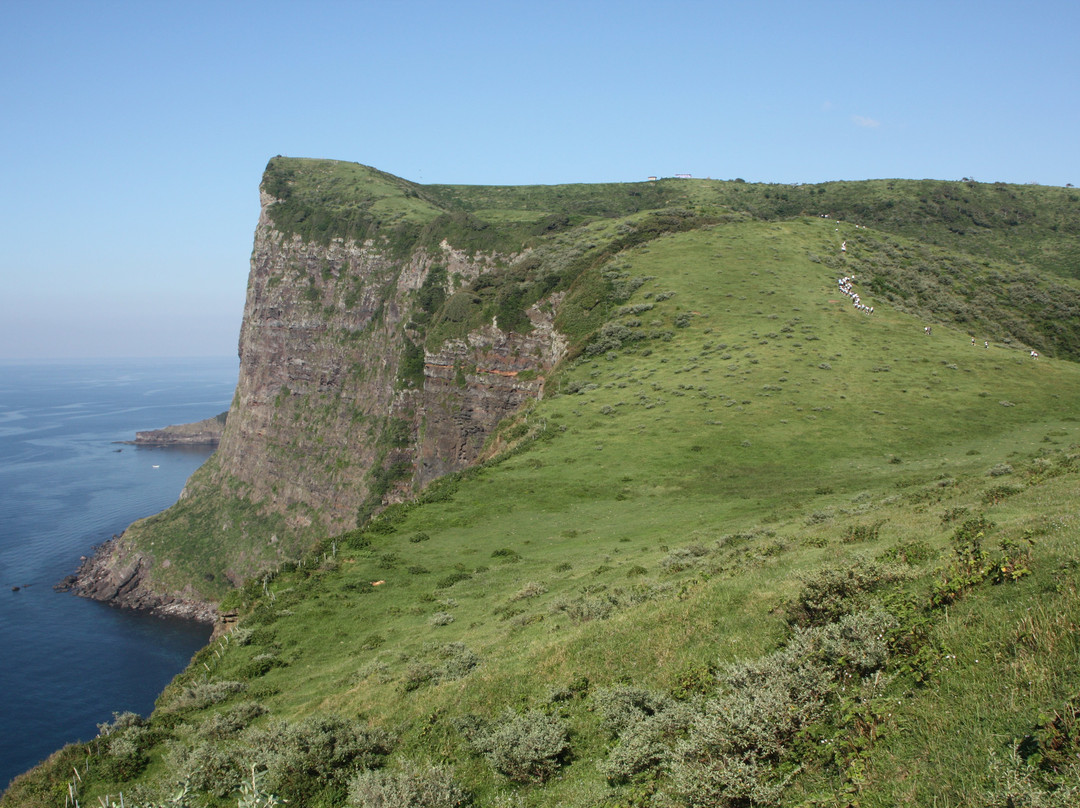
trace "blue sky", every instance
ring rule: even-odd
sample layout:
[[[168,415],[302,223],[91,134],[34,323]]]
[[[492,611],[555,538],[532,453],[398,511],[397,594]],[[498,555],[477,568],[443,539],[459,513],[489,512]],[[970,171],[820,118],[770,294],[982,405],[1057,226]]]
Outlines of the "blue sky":
[[[0,358],[235,355],[263,167],[274,154],[352,160],[425,183],[503,184],[626,181],[676,174],[751,181],[812,182],[890,177],[1080,184],[1080,48],[1080,3],[1039,0],[1024,3],[875,0],[819,2],[635,2],[476,2],[448,0],[264,2],[0,0]]]

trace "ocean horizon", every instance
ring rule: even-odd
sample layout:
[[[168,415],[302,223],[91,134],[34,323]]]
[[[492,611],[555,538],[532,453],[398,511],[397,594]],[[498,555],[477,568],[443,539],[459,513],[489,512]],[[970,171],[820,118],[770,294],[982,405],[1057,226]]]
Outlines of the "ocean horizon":
[[[137,431],[202,420],[227,410],[235,388],[238,364],[234,357],[0,360],[0,644],[6,655],[0,670],[0,788],[66,744],[94,738],[98,725],[127,710],[148,716],[159,693],[207,641],[212,627],[190,621],[162,618],[112,607],[52,589],[77,569],[82,558],[136,520],[161,511],[175,502],[189,476],[211,455],[213,447],[144,447],[120,443],[133,440]]]

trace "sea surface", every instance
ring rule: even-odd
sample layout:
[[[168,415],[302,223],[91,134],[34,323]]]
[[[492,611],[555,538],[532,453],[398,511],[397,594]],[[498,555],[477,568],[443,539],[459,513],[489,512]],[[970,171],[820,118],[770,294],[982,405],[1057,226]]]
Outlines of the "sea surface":
[[[228,408],[237,380],[237,359],[112,360],[0,365],[0,759],[0,792],[17,773],[27,770],[67,743],[94,738],[99,724],[126,710],[148,716],[159,693],[209,638],[210,627],[189,621],[168,620],[127,611],[53,590],[53,585],[78,568],[81,557],[135,520],[163,510],[176,501],[188,477],[211,455],[211,447],[138,447],[116,443],[134,439],[135,432],[210,418]]]

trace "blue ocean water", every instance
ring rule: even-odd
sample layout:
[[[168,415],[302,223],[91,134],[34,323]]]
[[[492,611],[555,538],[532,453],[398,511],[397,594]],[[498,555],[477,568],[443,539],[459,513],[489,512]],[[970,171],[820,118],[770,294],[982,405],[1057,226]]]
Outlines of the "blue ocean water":
[[[0,654],[0,788],[65,744],[95,737],[98,724],[112,719],[113,712],[131,711],[148,716],[157,695],[209,638],[210,627],[186,621],[168,620],[122,610],[54,590],[51,586],[76,570],[82,556],[139,518],[158,512],[175,502],[187,478],[212,453],[210,447],[158,448],[117,445],[116,441],[133,440],[135,431],[200,420],[227,410],[237,379],[237,360],[223,359],[119,360],[0,365]]]

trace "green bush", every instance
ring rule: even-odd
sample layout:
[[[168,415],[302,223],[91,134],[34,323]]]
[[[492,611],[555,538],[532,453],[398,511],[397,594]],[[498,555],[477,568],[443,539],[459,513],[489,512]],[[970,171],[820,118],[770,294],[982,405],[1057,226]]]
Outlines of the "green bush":
[[[461,581],[468,580],[471,576],[470,574],[462,571],[458,571],[449,574],[440,579],[437,585],[438,588],[448,588]]]
[[[112,732],[108,735],[107,754],[101,758],[98,774],[115,781],[123,782],[133,779],[145,769],[150,761],[148,751],[157,739],[157,734],[144,724],[131,726]]]
[[[884,523],[884,521],[880,521],[870,524],[858,524],[849,526],[841,536],[842,541],[849,543],[872,541],[877,539],[879,534],[880,528]]]
[[[246,680],[253,679],[263,675],[277,667],[284,667],[288,664],[274,654],[268,653],[263,653],[255,656],[241,667],[236,674]]]
[[[900,625],[896,617],[880,608],[873,607],[867,610],[846,614],[837,621],[822,628],[820,639],[820,651],[833,667],[858,676],[868,676],[884,667],[890,652],[890,634]]]
[[[509,600],[513,602],[521,600],[534,598],[546,593],[549,589],[542,583],[533,581],[527,583],[519,590],[514,594],[510,596]]]
[[[619,604],[614,598],[605,594],[585,595],[568,600],[562,600],[558,601],[550,606],[552,613],[562,613],[568,616],[574,623],[582,623],[597,620],[607,619]]]
[[[192,790],[220,798],[227,796],[238,788],[244,776],[243,759],[244,753],[240,748],[203,740],[190,748],[174,742],[166,756],[166,761],[170,771],[177,780],[187,783]]]
[[[937,551],[927,542],[917,539],[913,539],[900,542],[884,551],[880,557],[884,560],[902,562],[914,566],[930,560],[937,556]]]
[[[244,733],[241,740],[250,749],[248,762],[266,771],[266,786],[269,791],[297,805],[338,804],[344,800],[348,782],[358,769],[379,767],[390,752],[393,744],[391,737],[386,731],[372,728],[359,720],[317,715],[294,722],[278,720],[264,727],[251,728]]]
[[[611,783],[623,783],[644,772],[667,769],[671,764],[676,743],[685,736],[698,713],[697,709],[691,704],[668,700],[652,713],[641,713],[636,717],[631,717],[619,733],[618,740],[605,759],[598,764],[598,768]]]
[[[200,737],[212,740],[223,740],[235,737],[243,730],[256,718],[266,713],[266,708],[257,701],[249,701],[237,705],[222,713],[216,713],[199,725],[197,732]]]
[[[988,505],[996,505],[1008,498],[1022,492],[1024,488],[1014,485],[999,485],[986,490],[983,495],[983,502]]]
[[[469,795],[455,781],[451,771],[443,767],[405,762],[396,771],[364,770],[357,774],[349,784],[348,805],[358,808],[455,808],[468,805],[471,801]]]
[[[967,516],[969,512],[969,508],[962,506],[950,508],[942,514],[942,524],[947,524],[963,518]]]
[[[205,681],[186,686],[172,702],[167,705],[168,709],[179,712],[188,710],[195,711],[225,701],[233,695],[244,691],[248,688],[245,683],[237,681]]]
[[[604,725],[614,737],[618,737],[628,726],[644,718],[652,716],[672,706],[675,702],[665,694],[627,685],[608,689],[597,690],[594,696],[595,708],[600,715]]]
[[[799,732],[824,716],[833,685],[833,674],[823,662],[815,639],[816,630],[798,631],[785,648],[762,659],[730,666],[724,675],[722,694],[707,703],[704,711],[693,720],[687,738],[679,744],[671,765],[673,786],[685,803],[696,808],[777,803],[795,769],[783,765]]]
[[[559,718],[535,710],[523,715],[508,711],[493,726],[477,723],[466,729],[471,746],[483,756],[494,769],[512,781],[520,783],[541,783],[552,776],[569,754],[569,737],[567,729]]]
[[[447,644],[438,650],[437,656],[442,663],[437,673],[437,678],[441,681],[450,681],[460,679],[467,675],[480,664],[480,657],[460,642]]]
[[[661,569],[666,572],[675,572],[685,570],[697,565],[708,553],[708,549],[701,545],[696,544],[670,551],[660,562]]]
[[[412,692],[433,682],[436,677],[436,670],[431,664],[421,661],[413,661],[406,668],[402,684],[402,688],[404,692]]]
[[[1074,761],[1064,770],[1064,776],[1049,776],[1037,765],[1032,765],[1013,747],[1004,761],[992,754],[990,766],[991,787],[983,796],[980,804],[989,808],[1072,808],[1080,803],[1080,764]]]
[[[885,565],[865,558],[856,558],[823,569],[803,579],[803,588],[793,602],[788,605],[788,619],[791,624],[804,627],[824,625],[860,608],[867,594],[899,578],[899,573]]]
[[[991,573],[992,565],[982,545],[987,533],[994,528],[994,524],[980,515],[967,520],[954,531],[951,541],[954,552],[954,556],[950,563],[938,570],[936,578],[931,589],[930,604],[933,608],[951,604],[960,598],[964,592],[982,582]]]

